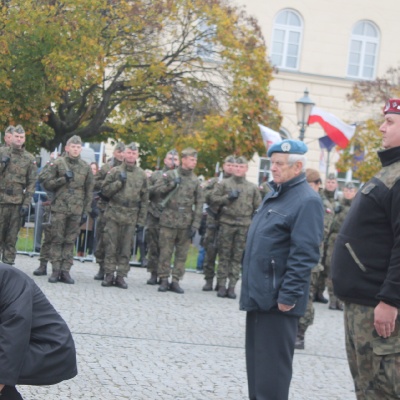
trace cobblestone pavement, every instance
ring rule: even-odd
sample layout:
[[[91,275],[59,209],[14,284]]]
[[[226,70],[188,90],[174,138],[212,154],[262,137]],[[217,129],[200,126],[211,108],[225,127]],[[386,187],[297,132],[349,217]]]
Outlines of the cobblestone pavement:
[[[94,263],[76,261],[71,273],[76,282],[72,285],[47,283],[47,277],[33,277],[38,284],[69,325],[76,343],[79,373],[76,378],[53,386],[41,387],[19,386],[25,400],[103,399],[160,400],[234,400],[247,399],[247,388],[244,353],[244,331],[245,313],[238,310],[238,300],[221,299],[216,297],[216,292],[202,292],[203,275],[187,272],[182,283],[186,294],[160,293],[155,286],[145,285],[149,274],[142,268],[133,267],[127,280],[128,290],[101,287],[100,282],[92,280],[98,266]],[[306,350],[295,352],[290,400],[355,400],[354,390],[347,364],[344,346],[342,315],[341,311],[329,311],[326,305],[316,304],[316,321],[306,335]],[[15,265],[33,278],[32,272],[38,265],[38,259],[18,254]]]

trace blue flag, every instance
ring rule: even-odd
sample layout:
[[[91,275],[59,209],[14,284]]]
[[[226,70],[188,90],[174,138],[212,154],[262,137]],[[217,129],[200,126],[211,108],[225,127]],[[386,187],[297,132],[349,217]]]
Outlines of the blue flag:
[[[324,137],[317,139],[319,140],[319,144],[321,149],[326,149],[329,153],[332,149],[332,148],[336,146],[336,143],[328,136],[324,136]]]

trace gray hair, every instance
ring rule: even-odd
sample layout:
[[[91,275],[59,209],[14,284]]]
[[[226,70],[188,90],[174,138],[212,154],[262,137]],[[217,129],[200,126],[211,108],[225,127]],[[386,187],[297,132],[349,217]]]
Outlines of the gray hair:
[[[293,165],[297,162],[301,162],[302,164],[302,172],[305,172],[306,166],[306,162],[307,160],[305,155],[301,154],[289,154],[288,160],[288,164],[292,166]]]

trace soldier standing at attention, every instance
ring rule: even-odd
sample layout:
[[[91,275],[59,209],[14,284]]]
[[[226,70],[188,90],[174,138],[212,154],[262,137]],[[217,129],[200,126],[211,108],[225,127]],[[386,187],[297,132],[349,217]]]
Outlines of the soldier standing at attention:
[[[219,227],[219,206],[213,203],[211,199],[211,194],[216,187],[219,181],[219,177],[214,177],[206,183],[204,189],[205,201],[208,205],[207,212],[207,217],[206,230],[204,238],[205,257],[205,261],[203,265],[205,284],[202,289],[204,291],[211,291],[213,288],[213,281],[215,274],[215,266],[218,249],[217,243]],[[236,160],[234,156],[232,155],[226,157],[223,166],[223,179],[226,179],[232,176]]]
[[[75,241],[80,231],[81,224],[86,221],[88,215],[91,210],[92,194],[94,182],[93,174],[89,165],[81,159],[80,154],[82,150],[82,142],[80,136],[74,135],[67,141],[66,150],[66,155],[57,158],[50,164],[50,168],[43,178],[42,185],[46,190],[54,193],[51,205],[51,252],[52,274],[48,280],[51,283],[57,283],[58,281],[69,284],[74,284],[74,280],[70,277],[70,271],[73,264],[73,254]]]
[[[182,151],[181,156],[181,167],[172,171],[165,172],[160,179],[157,192],[165,196],[161,202],[160,205],[163,210],[160,217],[160,226],[159,239],[160,253],[158,271],[158,275],[162,281],[157,291],[166,292],[168,289],[176,293],[182,294],[185,291],[180,287],[179,282],[183,278],[185,271],[185,264],[191,240],[200,226],[201,216],[202,218],[203,196],[202,189],[196,175],[192,173],[197,163],[197,151],[191,148],[187,148]],[[175,247],[175,253],[174,266],[171,271],[171,260]],[[172,281],[170,285],[168,279],[172,272]]]
[[[161,213],[159,204],[162,200],[162,195],[156,191],[157,187],[156,182],[161,178],[163,174],[170,170],[173,170],[179,167],[179,156],[177,150],[171,150],[166,155],[164,161],[164,168],[161,170],[153,172],[149,178],[149,205],[147,217],[147,229],[148,259],[147,270],[151,275],[147,282],[150,285],[155,285],[157,282],[157,271],[160,251],[159,244],[159,229],[160,231],[159,221]]]
[[[104,280],[104,266],[105,248],[103,238],[106,221],[104,214],[108,200],[107,198],[101,196],[101,189],[108,172],[114,167],[120,166],[124,159],[125,144],[119,141],[114,148],[113,157],[108,162],[104,164],[95,176],[95,185],[94,190],[99,193],[99,198],[97,204],[99,215],[96,222],[96,249],[93,255],[96,257],[96,261],[99,265],[99,271],[94,277],[95,280]]]
[[[139,154],[136,143],[132,143],[126,146],[124,153],[124,161],[120,166],[112,168],[107,174],[106,178],[102,186],[102,194],[109,199],[104,216],[106,220],[106,224],[104,230],[103,242],[105,247],[105,256],[104,261],[105,277],[102,283],[102,287],[110,287],[114,285],[119,288],[127,289],[127,284],[124,279],[128,274],[130,267],[129,262],[133,245],[133,238],[136,230],[137,235],[143,233],[146,217],[148,205],[148,194],[147,177],[144,171],[136,165]]]
[[[217,296],[220,297],[236,298],[235,287],[240,275],[240,269],[242,256],[246,241],[247,232],[251,222],[251,218],[261,202],[261,197],[258,186],[246,180],[246,175],[248,168],[248,161],[243,157],[237,157],[233,169],[233,176],[218,183],[210,197],[212,202],[221,208],[219,220],[220,224],[218,236],[219,263],[217,274],[218,289]],[[226,286],[228,282],[228,291]]]
[[[15,127],[11,125],[5,130],[4,139],[4,144],[2,144],[2,147],[10,147],[12,143],[13,134],[15,130]]]
[[[16,246],[18,233],[26,216],[28,215],[30,202],[33,195],[36,181],[37,169],[35,157],[23,148],[26,139],[24,130],[22,126],[18,125],[12,135],[12,142],[10,147],[4,147],[0,149],[0,238],[0,253],[2,262],[10,265],[14,264],[16,253]]]

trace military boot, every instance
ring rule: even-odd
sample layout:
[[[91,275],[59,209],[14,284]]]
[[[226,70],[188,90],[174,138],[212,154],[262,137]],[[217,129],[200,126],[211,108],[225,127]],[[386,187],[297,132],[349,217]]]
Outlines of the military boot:
[[[180,286],[178,281],[172,281],[169,287],[170,292],[171,291],[179,294],[183,294],[184,292],[184,291]]]
[[[52,274],[49,278],[48,281],[50,283],[57,283],[59,280],[61,271],[57,269],[58,270],[54,270],[54,268]]]
[[[39,267],[35,270],[34,270],[33,274],[36,276],[43,276],[47,275],[47,264],[41,263]]]
[[[157,273],[155,272],[151,272],[151,277],[147,280],[147,284],[150,285],[156,285],[157,283]]]
[[[109,287],[113,286],[114,280],[114,273],[107,273],[105,276],[104,280],[102,281],[101,286],[105,287]]]
[[[328,302],[328,298],[327,300],[322,293],[316,293],[314,300],[314,302],[319,302],[325,304],[329,303]]]
[[[218,282],[218,287],[217,296],[222,298],[226,297],[227,293],[226,284],[225,282]]]
[[[101,280],[101,282],[104,278],[105,271],[104,270],[104,266],[101,264],[99,264],[99,270],[98,272],[94,277],[95,280]]]
[[[206,279],[206,282],[202,289],[204,291],[212,291],[213,289],[213,279]]]
[[[160,285],[158,289],[159,292],[167,292],[169,287],[169,283],[167,278],[162,278],[161,281]]]
[[[296,338],[295,345],[295,349],[304,350],[305,348],[305,334],[304,330],[299,328]]]
[[[231,299],[236,299],[235,287],[229,287],[227,292],[226,296]]]
[[[128,286],[125,281],[123,276],[117,275],[114,284],[115,286],[122,289],[127,289],[128,287]]]
[[[69,271],[61,271],[61,274],[59,280],[60,282],[68,284],[74,284],[75,282],[70,275]]]

